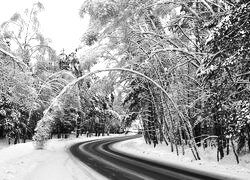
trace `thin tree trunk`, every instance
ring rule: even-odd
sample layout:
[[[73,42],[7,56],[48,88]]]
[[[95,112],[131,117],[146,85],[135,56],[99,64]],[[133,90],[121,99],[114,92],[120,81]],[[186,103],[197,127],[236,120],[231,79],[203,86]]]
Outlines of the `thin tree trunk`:
[[[231,140],[231,144],[233,149],[234,155],[235,155],[237,164],[239,164],[239,160],[238,155],[236,151],[235,146],[233,142],[233,136],[232,134]]]

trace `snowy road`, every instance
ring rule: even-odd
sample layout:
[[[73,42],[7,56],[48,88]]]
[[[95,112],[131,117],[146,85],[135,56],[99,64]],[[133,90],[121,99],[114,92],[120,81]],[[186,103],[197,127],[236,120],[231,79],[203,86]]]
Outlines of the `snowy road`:
[[[110,179],[128,180],[151,179],[193,179],[191,180],[198,179],[223,179],[226,177],[221,177],[217,175],[206,173],[199,171],[194,171],[188,168],[184,169],[177,166],[169,165],[144,159],[131,155],[121,153],[116,151],[112,148],[112,144],[121,141],[129,139],[139,137],[138,136],[120,137],[90,141],[76,144],[69,148],[74,156],[76,156],[79,160],[83,162],[101,174]]]

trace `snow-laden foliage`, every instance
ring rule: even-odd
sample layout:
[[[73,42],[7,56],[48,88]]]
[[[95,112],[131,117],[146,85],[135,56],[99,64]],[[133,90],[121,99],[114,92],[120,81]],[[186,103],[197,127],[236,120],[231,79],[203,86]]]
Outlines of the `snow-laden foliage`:
[[[35,147],[35,148],[39,149],[43,149],[46,144],[47,140],[51,137],[50,136],[52,128],[53,119],[50,115],[44,117],[39,121],[35,130],[36,132],[32,139],[33,139]]]
[[[40,31],[40,24],[38,18],[38,14],[44,9],[43,5],[39,2],[36,3],[34,3],[31,9],[27,9],[22,13],[14,13],[12,17],[1,25],[0,33],[2,34],[4,39],[8,42],[9,47],[13,52],[17,53],[19,57],[21,57],[22,61],[29,66],[31,65],[31,60],[36,58],[38,56],[45,55],[46,51],[50,56],[54,55],[54,51],[48,46],[49,40],[44,37]]]
[[[83,17],[85,13],[89,14],[94,20],[97,20],[101,22],[102,23],[106,23],[106,22],[111,20],[111,19],[116,17],[118,13],[118,9],[119,10],[117,6],[116,1],[110,0],[86,0],[83,4],[80,10],[80,16]]]
[[[27,132],[27,112],[31,109],[37,106],[37,105],[34,101],[37,96],[37,93],[33,85],[34,82],[32,76],[26,71],[22,71],[23,69],[14,61],[13,61],[11,57],[3,53],[0,53],[0,57],[1,61],[0,66],[0,113],[0,136],[6,135],[10,139],[14,139],[14,143],[18,143],[21,137],[24,142],[28,135]]]
[[[250,65],[249,60],[249,52],[250,46],[249,42],[250,34],[250,22],[249,17],[250,13],[250,5],[248,1],[241,0],[232,8],[231,12],[222,19],[215,28],[212,34],[212,38],[207,42],[208,52],[213,54],[204,61],[197,75],[202,79],[205,91],[209,92],[209,96],[205,103],[203,117],[209,117],[219,128],[216,133],[221,142],[226,141],[224,136],[229,135],[233,140],[237,139],[237,153],[241,152],[244,145],[248,141],[248,148],[250,148],[249,119],[249,86],[249,69]],[[221,154],[223,154],[223,149],[220,150]]]

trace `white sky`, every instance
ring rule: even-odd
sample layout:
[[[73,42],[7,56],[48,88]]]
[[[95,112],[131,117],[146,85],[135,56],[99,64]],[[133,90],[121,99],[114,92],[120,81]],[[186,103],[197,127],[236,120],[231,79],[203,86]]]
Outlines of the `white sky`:
[[[79,15],[79,10],[84,0],[39,0],[43,4],[45,9],[40,15],[39,20],[41,24],[42,33],[43,33],[45,37],[52,39],[52,43],[50,44],[58,53],[64,48],[68,54],[73,51],[79,46],[80,42],[80,38],[87,28],[89,22],[88,18],[82,19]],[[31,8],[33,3],[37,2],[38,0],[6,0],[4,1],[0,2],[0,24],[7,20],[16,12],[22,13],[27,8]]]

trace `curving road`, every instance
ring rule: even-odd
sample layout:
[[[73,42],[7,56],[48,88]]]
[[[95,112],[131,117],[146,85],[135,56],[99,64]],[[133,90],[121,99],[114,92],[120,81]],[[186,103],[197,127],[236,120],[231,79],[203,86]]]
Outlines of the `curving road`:
[[[76,144],[70,147],[70,152],[80,160],[84,163],[109,179],[116,180],[140,180],[144,179],[149,180],[153,179],[162,180],[184,180],[207,179],[211,180],[220,179],[225,179],[225,177],[221,177],[217,175],[210,174],[199,171],[195,171],[187,168],[184,169],[180,167],[161,163],[150,160],[142,159],[133,155],[123,154],[112,149],[112,144],[122,141],[134,138],[141,137],[138,135],[133,136],[128,136],[120,137],[89,141]]]

